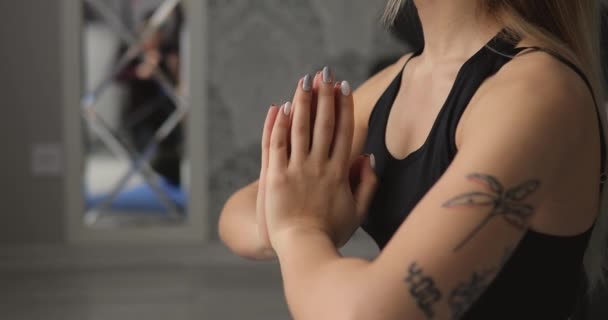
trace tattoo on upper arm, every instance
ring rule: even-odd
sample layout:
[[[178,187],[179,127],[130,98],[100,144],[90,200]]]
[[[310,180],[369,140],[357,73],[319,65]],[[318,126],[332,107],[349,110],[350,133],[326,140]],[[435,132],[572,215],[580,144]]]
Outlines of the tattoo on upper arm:
[[[504,253],[496,267],[492,267],[482,272],[474,271],[469,278],[457,284],[447,297],[447,304],[453,320],[459,320],[486,290],[490,285],[493,279],[507,263],[514,251],[512,247],[509,246],[505,248]],[[404,280],[409,286],[410,293],[418,305],[419,309],[426,315],[427,319],[433,319],[436,314],[434,307],[440,302],[443,296],[437,285],[435,280],[430,276],[424,273],[423,269],[418,266],[418,263],[414,262],[409,266],[408,275]]]
[[[487,193],[478,191],[466,193],[455,197],[443,204],[444,208],[463,207],[474,207],[487,206],[491,208],[490,212],[470,234],[455,247],[455,251],[459,250],[469,241],[488,223],[494,218],[500,216],[506,221],[518,229],[525,230],[527,221],[534,214],[534,208],[530,205],[522,202],[529,196],[537,190],[540,185],[539,180],[529,180],[511,188],[506,190],[500,182],[495,177],[488,175],[476,173],[466,176],[469,180],[480,184],[487,189]]]
[[[457,320],[461,318],[469,308],[487,288],[490,282],[489,280],[494,272],[494,270],[489,270],[481,273],[474,272],[469,279],[458,284],[451,292],[448,298],[448,304],[452,315],[452,319]]]
[[[431,319],[435,316],[435,312],[433,306],[439,302],[442,296],[432,277],[424,274],[422,269],[418,267],[417,263],[415,262],[410,265],[408,271],[408,275],[405,279],[405,282],[409,284],[410,293],[415,300],[422,312],[426,315],[427,319]]]
[[[514,249],[512,247],[508,246],[504,249],[504,253],[503,256],[499,265],[499,269],[502,269],[507,263],[513,254],[514,253]]]
[[[493,277],[496,276],[512,255],[513,251],[512,247],[507,247],[501,260],[498,268],[489,269],[483,272],[473,272],[470,278],[458,284],[450,293],[448,300],[448,305],[450,309],[452,319],[455,320],[461,319],[465,313],[477,300],[486,290],[489,286]]]

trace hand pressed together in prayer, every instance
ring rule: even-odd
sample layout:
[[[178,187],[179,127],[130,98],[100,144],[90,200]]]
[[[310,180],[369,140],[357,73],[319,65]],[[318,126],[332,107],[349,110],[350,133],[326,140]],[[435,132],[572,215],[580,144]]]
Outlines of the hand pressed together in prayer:
[[[354,125],[354,109],[352,91],[348,81],[335,82],[328,67],[314,77],[307,76],[299,81],[293,102],[287,102],[280,107],[272,106],[268,112],[262,142],[262,165],[257,204],[259,233],[270,246],[276,246],[283,236],[295,232],[321,232],[327,235],[337,247],[343,246],[360,225],[366,214],[376,187],[377,181],[373,168],[374,156],[363,155],[351,160],[351,153]]]

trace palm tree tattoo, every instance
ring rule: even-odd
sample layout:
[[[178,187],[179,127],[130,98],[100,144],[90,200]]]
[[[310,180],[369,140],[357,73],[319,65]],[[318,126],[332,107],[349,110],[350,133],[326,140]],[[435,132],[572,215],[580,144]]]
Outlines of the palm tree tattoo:
[[[530,205],[521,202],[537,190],[540,185],[539,180],[529,180],[509,189],[505,190],[502,184],[493,176],[478,173],[474,173],[467,176],[468,180],[480,184],[491,192],[471,192],[455,197],[442,205],[446,208],[463,207],[479,207],[488,206],[492,208],[488,214],[484,219],[459,245],[455,247],[454,251],[458,251],[469,241],[488,223],[494,218],[499,216],[515,227],[521,230],[525,230],[527,220],[534,214],[534,208]]]

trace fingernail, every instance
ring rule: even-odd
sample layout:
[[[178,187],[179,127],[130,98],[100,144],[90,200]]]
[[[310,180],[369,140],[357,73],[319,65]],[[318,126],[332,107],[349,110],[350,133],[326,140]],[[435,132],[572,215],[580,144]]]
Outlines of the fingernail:
[[[352,90],[350,85],[348,81],[343,81],[341,84],[341,91],[344,96],[348,96],[351,94]]]
[[[312,89],[312,78],[310,74],[308,74],[304,77],[302,87],[305,92],[310,92]]]
[[[332,78],[331,69],[327,66],[323,68],[322,75],[323,82],[327,83],[331,83],[332,82]]]
[[[375,170],[376,166],[376,160],[374,154],[370,154],[370,164],[371,168]]]
[[[292,105],[291,102],[286,102],[283,107],[284,114],[287,116],[291,115],[290,114]]]

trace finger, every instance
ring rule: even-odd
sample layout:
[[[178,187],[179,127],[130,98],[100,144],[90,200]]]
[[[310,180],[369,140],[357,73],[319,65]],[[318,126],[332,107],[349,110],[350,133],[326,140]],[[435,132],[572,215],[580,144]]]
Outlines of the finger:
[[[256,223],[258,235],[261,242],[263,246],[269,246],[270,242],[268,233],[267,229],[265,213],[265,178],[260,177],[258,188],[258,192],[256,204]]]
[[[359,219],[365,218],[370,206],[378,184],[378,179],[375,173],[375,157],[373,154],[366,158],[368,164],[361,166],[360,181],[354,193],[355,198],[355,202],[357,206],[356,213]]]
[[[297,110],[297,103],[298,89],[302,84],[303,79],[299,79],[297,87],[291,101],[292,101],[289,124],[290,122],[290,129],[287,134],[288,134],[287,138],[288,144],[288,158],[292,159],[291,158],[292,150],[292,141],[291,134],[292,136],[292,131],[291,127],[293,123],[295,111]]]
[[[311,128],[309,134],[309,154],[312,147],[313,134],[313,130],[317,112],[318,103],[318,98],[319,88],[322,81],[321,78],[321,73],[320,71],[315,74],[313,79],[312,100],[311,105],[310,120],[310,124]]]
[[[270,145],[270,139],[272,134],[272,130],[279,111],[279,107],[273,104],[269,109],[267,115],[264,126],[262,138],[261,149],[262,147],[261,172],[263,172],[268,166],[268,157]]]
[[[317,105],[318,100],[319,88],[322,81],[321,80],[321,72],[317,72],[313,80],[313,92],[312,96],[311,113],[311,117],[310,124],[311,122],[311,127],[314,127],[316,116],[318,104]],[[312,140],[313,134],[311,130],[310,137],[312,142]]]
[[[343,81],[336,87],[339,89],[337,95],[336,100],[338,104],[336,108],[336,127],[333,147],[331,157],[333,159],[341,166],[346,166],[349,160],[352,147],[352,143],[354,132],[354,107],[351,86],[347,81]]]
[[[327,67],[325,67],[322,72],[322,80],[319,85],[319,89],[317,105],[317,112],[314,124],[312,146],[312,156],[318,159],[327,159],[329,156],[329,151],[334,138],[335,120],[335,101],[333,81],[331,70]]]
[[[311,129],[311,114],[312,92],[313,85],[312,82],[312,78],[310,75],[306,75],[299,83],[294,102],[297,107],[292,110],[293,118],[291,128],[291,156],[294,161],[299,161],[307,158],[310,151]]]
[[[270,139],[272,134],[272,130],[280,108],[273,104],[269,109],[264,126],[261,146],[262,152],[260,178],[258,184],[258,191],[256,203],[256,217],[258,229],[258,233],[262,242],[267,245],[269,241],[268,235],[266,229],[266,225],[264,213],[265,185],[265,173],[268,166],[269,151],[270,145]]]
[[[278,169],[280,170],[286,168],[288,164],[288,134],[290,125],[289,123],[292,103],[287,101],[281,108],[276,118],[271,136],[269,155],[269,162],[268,169]]]
[[[362,166],[366,165],[368,164],[367,155],[358,155],[353,161],[349,168],[349,184],[351,189],[353,193],[356,191],[361,179]]]
[[[260,240],[263,247],[267,248],[271,247],[271,244],[266,221],[265,211],[260,211],[257,215],[257,228],[258,236]]]
[[[299,80],[298,87],[299,88],[303,85],[307,75],[310,78],[308,79],[307,86],[305,92],[309,92],[313,98],[314,97],[315,97],[318,87],[316,83],[316,74],[315,76],[309,75],[311,74],[306,74],[303,78]],[[298,91],[297,89],[293,97],[292,104],[291,117],[292,123],[295,113],[296,108],[297,110],[297,101]]]

